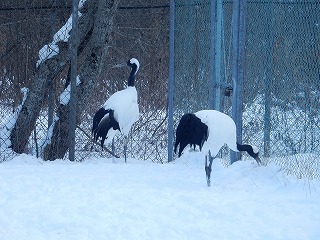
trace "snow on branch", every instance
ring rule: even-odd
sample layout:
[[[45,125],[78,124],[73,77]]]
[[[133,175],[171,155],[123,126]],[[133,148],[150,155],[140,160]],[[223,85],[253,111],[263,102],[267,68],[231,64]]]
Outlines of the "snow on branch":
[[[63,27],[61,28],[54,34],[52,42],[42,47],[39,52],[39,59],[37,62],[36,67],[39,67],[40,64],[49,59],[53,57],[59,53],[59,49],[58,44],[60,42],[68,42],[69,38],[70,38],[70,34],[72,27],[72,15],[71,15]],[[81,9],[86,0],[80,0],[79,3],[79,9]],[[79,10],[78,15],[78,17],[81,17],[81,14]]]
[[[71,88],[70,83],[65,90],[61,93],[59,97],[60,103],[60,104],[65,105],[67,105],[69,103],[70,99]],[[77,85],[79,85],[81,83],[80,78],[81,77],[77,76]]]
[[[23,105],[26,100],[29,90],[30,89],[23,87],[25,88],[21,88],[21,92],[24,95],[21,103],[18,107],[16,111],[11,115],[10,115],[0,123],[0,137],[1,141],[0,148],[3,149],[8,148],[11,144],[11,142],[9,138],[11,134],[11,132],[13,128],[14,127],[18,117]]]

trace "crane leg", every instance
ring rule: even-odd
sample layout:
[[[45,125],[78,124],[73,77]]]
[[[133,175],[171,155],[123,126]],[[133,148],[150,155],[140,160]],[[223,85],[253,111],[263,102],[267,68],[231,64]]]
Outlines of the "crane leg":
[[[125,138],[124,149],[124,153],[125,163],[127,163],[127,146],[129,141],[129,137],[127,135]]]
[[[211,180],[212,164],[214,159],[215,158],[211,156],[211,152],[209,149],[208,155],[205,156],[205,169],[207,182],[207,186],[210,187],[211,185]],[[209,163],[208,165],[208,161],[209,159]]]
[[[112,160],[114,164],[115,162],[115,157],[114,156],[115,152],[114,139],[113,137],[112,142],[112,147],[111,145],[113,155],[112,156]]]

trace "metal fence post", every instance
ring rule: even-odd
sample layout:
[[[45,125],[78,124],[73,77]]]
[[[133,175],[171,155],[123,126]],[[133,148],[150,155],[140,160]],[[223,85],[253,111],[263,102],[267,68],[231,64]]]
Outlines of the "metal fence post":
[[[237,113],[237,119],[236,123],[237,129],[237,142],[242,143],[242,132],[243,114],[242,116],[243,110],[243,86],[245,70],[245,38],[246,30],[245,32],[246,26],[245,20],[246,10],[246,1],[248,0],[240,0],[239,3],[239,39],[238,60],[238,75],[237,96],[237,103],[236,107]]]
[[[233,68],[232,73],[232,77],[234,88],[234,92],[232,106],[232,116],[236,124],[237,128],[237,142],[242,143],[242,120],[243,88],[244,62],[244,56],[245,40],[244,42],[245,34],[245,18],[246,0],[233,1],[233,16],[232,45],[232,56],[233,54],[232,65]],[[231,152],[230,157],[231,164],[239,159],[240,156],[239,153]]]
[[[215,56],[216,48],[215,50],[216,44],[216,37],[215,39],[216,33],[216,2],[215,0],[211,0],[210,11],[210,21],[211,23],[210,28],[211,32],[210,41],[210,78],[209,99],[209,105],[210,109],[215,109],[215,103],[216,99],[217,87],[215,83],[215,71],[216,61],[217,61]]]
[[[48,96],[48,129],[49,129],[53,122],[54,110],[54,92],[55,84],[53,79],[50,79],[49,82],[50,84]],[[56,32],[56,17],[57,19],[56,12],[56,7],[55,9],[56,5],[57,7],[56,0],[51,0],[50,3],[52,4],[52,8],[50,11],[51,33],[52,38]]]
[[[268,21],[269,34],[266,46],[266,68],[264,82],[265,107],[264,122],[264,156],[269,158],[270,154],[270,141],[271,121],[271,91],[272,63],[272,57],[273,51],[271,50],[273,45],[274,39],[274,35],[273,31],[274,25],[273,26],[274,21],[273,19],[274,7],[272,3],[268,3],[268,10],[270,14]]]
[[[221,99],[221,88],[222,84],[221,77],[221,71],[222,49],[221,51],[222,45],[222,16],[223,12],[222,7],[222,0],[214,1],[216,0],[211,0],[211,9],[210,13],[211,27],[211,37],[210,42],[211,46],[210,51],[210,91],[209,89],[210,102],[209,103],[210,109],[215,109],[219,111],[221,110],[221,105],[220,107]]]
[[[174,98],[173,100],[174,90],[174,39],[175,17],[175,2],[174,0],[170,0],[170,46],[169,67],[169,72],[168,103],[168,162],[169,162],[173,160],[173,104]]]
[[[232,25],[232,78],[233,86],[232,107],[232,116],[235,122],[237,118],[236,104],[237,102],[237,92],[238,64],[238,55],[239,41],[238,43],[239,35],[239,1],[234,1],[233,4]],[[236,153],[232,151],[231,150],[230,156],[230,160],[231,164],[236,161],[237,161],[238,157]]]
[[[70,90],[69,115],[70,113],[69,120],[70,118],[69,127],[69,160],[74,162],[75,158],[75,138],[76,116],[76,93],[77,71],[77,44],[78,10],[78,0],[73,0],[72,16],[72,20],[71,43],[71,47],[70,51],[71,57],[71,67],[70,86]]]
[[[216,92],[215,109],[219,111],[221,110],[221,105],[220,107],[221,99],[221,85],[222,87],[221,70],[222,50],[222,13],[223,15],[222,6],[222,0],[217,0],[216,13],[216,35],[215,33],[216,41],[216,47],[215,45],[216,56],[215,61],[216,59],[215,68],[216,88]]]

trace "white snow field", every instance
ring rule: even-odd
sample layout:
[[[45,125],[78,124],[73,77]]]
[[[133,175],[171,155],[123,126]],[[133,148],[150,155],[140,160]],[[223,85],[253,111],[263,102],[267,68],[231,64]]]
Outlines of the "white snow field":
[[[155,164],[128,158],[128,164],[123,163],[123,159],[117,160],[114,164],[112,159],[90,159],[83,162],[72,162],[61,160],[46,162],[27,155],[20,155],[9,161],[0,164],[0,240],[61,240],[104,240],[108,239],[141,240],[147,239],[176,240],[235,239],[320,239],[320,180],[297,179],[296,177],[286,175],[277,165],[270,163],[266,166],[258,167],[254,160],[240,161],[228,167],[224,167],[221,159],[214,159],[211,186],[207,188],[204,169],[204,154],[195,152],[185,154],[179,159],[169,164]]]

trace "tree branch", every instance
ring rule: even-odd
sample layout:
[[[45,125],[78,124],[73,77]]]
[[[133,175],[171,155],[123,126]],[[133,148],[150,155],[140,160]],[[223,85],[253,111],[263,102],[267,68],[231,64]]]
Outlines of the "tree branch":
[[[76,128],[77,128],[88,138],[92,140],[90,141],[96,145],[100,146],[100,144],[98,142],[94,141],[94,140],[84,129],[77,125]],[[104,146],[102,146],[103,150],[104,150],[113,156],[117,158],[119,158],[121,157],[117,155],[110,150]]]

